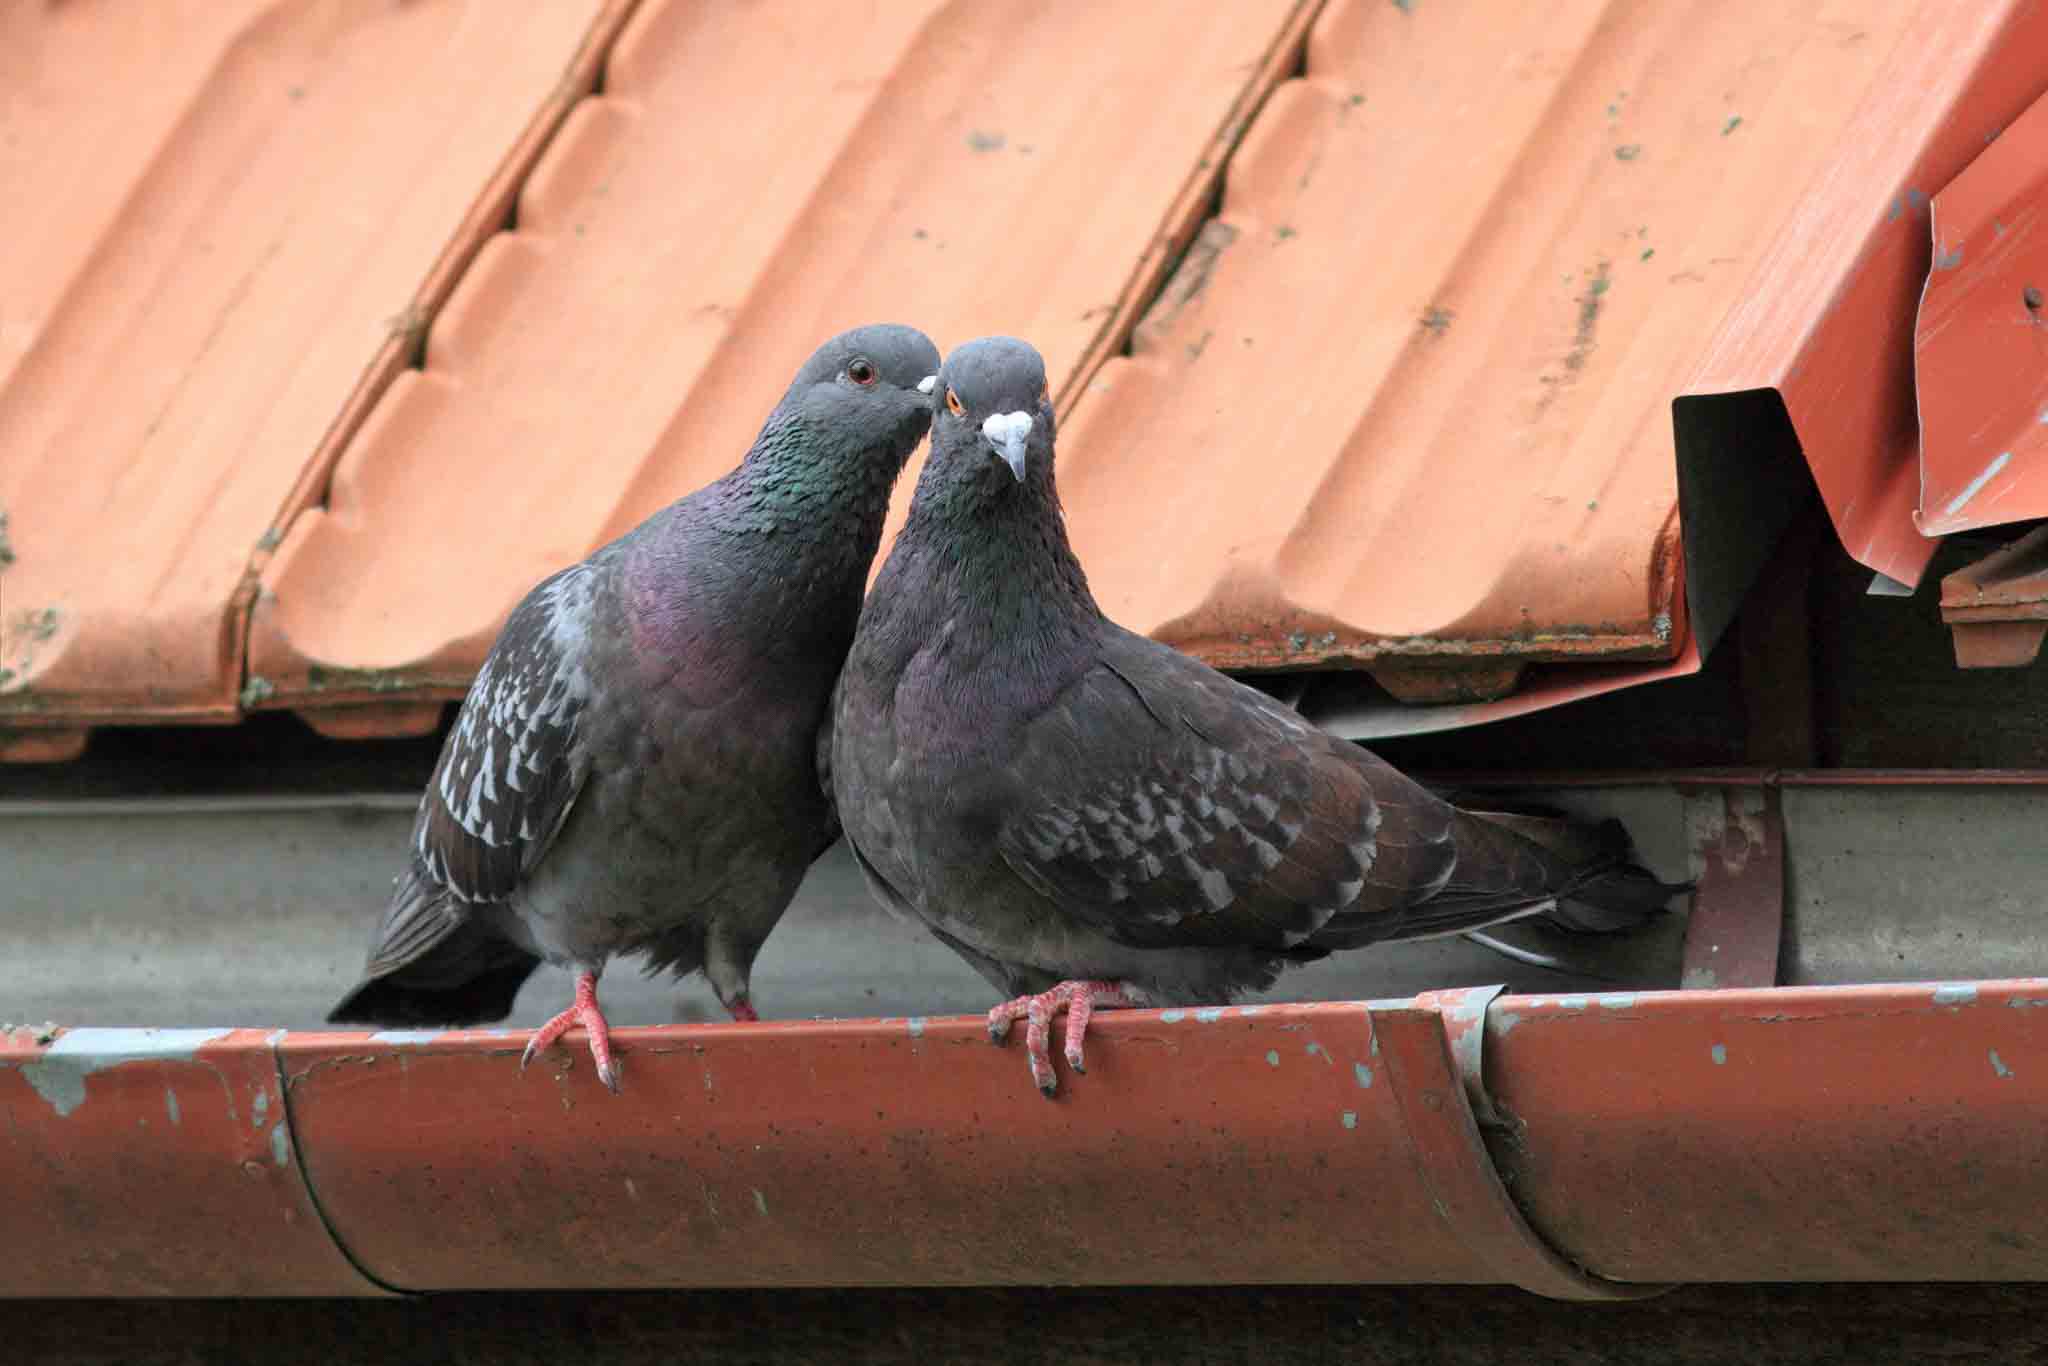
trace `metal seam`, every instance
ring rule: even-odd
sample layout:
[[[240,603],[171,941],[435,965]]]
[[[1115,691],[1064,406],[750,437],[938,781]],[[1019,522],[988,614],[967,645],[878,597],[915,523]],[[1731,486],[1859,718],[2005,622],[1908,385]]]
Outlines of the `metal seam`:
[[[331,1219],[306,1161],[305,1149],[295,1114],[289,1080],[279,1045],[274,1042],[269,1045],[283,1109],[282,1123],[286,1126],[293,1158],[309,1203],[337,1251],[360,1276],[379,1293],[393,1297],[416,1299],[421,1297],[421,1293],[391,1284],[372,1272],[352,1250]]]
[[[1478,1047],[1461,1050],[1470,1062],[1456,1056],[1443,1003],[1463,993],[1430,993],[1391,1009],[1368,1011],[1369,1026],[1387,1064],[1417,1172],[1429,1191],[1438,1214],[1478,1261],[1505,1281],[1547,1298],[1576,1301],[1615,1301],[1645,1298],[1666,1292],[1671,1286],[1630,1284],[1605,1278],[1580,1266],[1544,1237],[1531,1223],[1507,1189],[1479,1131],[1468,1088],[1481,1087]],[[1483,1034],[1495,987],[1466,1030]]]

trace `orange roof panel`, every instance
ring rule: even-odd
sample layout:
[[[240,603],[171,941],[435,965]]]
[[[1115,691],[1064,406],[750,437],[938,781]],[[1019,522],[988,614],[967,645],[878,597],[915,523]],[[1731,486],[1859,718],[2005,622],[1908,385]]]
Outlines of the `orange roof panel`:
[[[2048,516],[2048,481],[2041,469],[2048,447],[2048,96],[2043,97],[1989,145],[1965,171],[1933,196],[1934,264],[1923,291],[1915,339],[1915,364],[1921,444],[1918,526],[1930,535]]]
[[[0,570],[0,720],[9,725],[151,718],[227,719],[237,715],[248,568],[372,359],[408,326],[409,306],[478,196],[556,89],[600,7],[596,0],[503,9],[484,0],[400,6],[188,4],[132,11],[90,6],[8,6],[0,30],[10,85],[0,115],[0,196],[38,208],[0,221],[0,434],[0,500],[10,552]]]
[[[1832,157],[1857,101],[1913,6],[1863,5],[1849,26],[1827,5],[1458,7],[1333,0],[1315,24],[1304,74],[1277,89],[1231,163],[1220,215],[1126,358],[1107,364],[1066,429],[1064,487],[1076,541],[1107,608],[1125,622],[1227,665],[1266,666],[1400,658],[1671,658],[1682,643],[1671,405],[1794,203],[1787,193]]]
[[[1885,58],[1875,74],[1854,82],[1860,97],[1847,123],[1831,129],[1823,158],[1784,180],[1796,210],[1760,260],[1686,388],[1690,394],[1772,389],[1781,396],[1844,549],[1865,565],[1903,584],[1916,584],[1937,547],[1913,522],[1921,478],[1913,364],[1914,313],[1930,268],[1929,196],[1962,171],[2048,84],[2039,56],[2048,49],[2048,9],[2029,0],[1907,6],[1882,25],[1860,8],[1839,30],[1838,45]],[[1816,106],[1826,99],[1829,86],[1815,73],[1803,96]]]
[[[946,345],[1000,329],[1035,338],[1058,377],[1082,374],[1131,310],[1146,270],[1158,273],[1176,226],[1191,226],[1226,145],[1311,7],[1289,0],[1189,9],[1166,0],[1127,5],[817,7],[784,0],[755,7],[646,3],[612,49],[601,94],[579,104],[523,189],[514,229],[489,242],[429,333],[424,369],[400,378],[339,462],[327,507],[299,518],[265,577],[251,636],[251,689],[276,707],[373,706],[395,692],[459,695],[510,607],[537,579],[735,464],[795,368],[823,336],[869,320],[913,321]],[[373,713],[366,728],[432,719]]]

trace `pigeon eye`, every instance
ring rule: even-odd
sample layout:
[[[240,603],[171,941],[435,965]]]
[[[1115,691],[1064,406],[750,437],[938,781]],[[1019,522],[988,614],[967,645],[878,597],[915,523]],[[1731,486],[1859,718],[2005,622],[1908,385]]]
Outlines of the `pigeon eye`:
[[[949,411],[956,417],[964,416],[964,407],[955,390],[949,387],[946,393],[946,403]]]
[[[1040,404],[1049,404],[1049,383],[1043,385],[1038,400]]]
[[[848,376],[855,384],[865,387],[871,386],[876,382],[877,374],[871,363],[865,359],[856,359],[848,365],[846,372]]]

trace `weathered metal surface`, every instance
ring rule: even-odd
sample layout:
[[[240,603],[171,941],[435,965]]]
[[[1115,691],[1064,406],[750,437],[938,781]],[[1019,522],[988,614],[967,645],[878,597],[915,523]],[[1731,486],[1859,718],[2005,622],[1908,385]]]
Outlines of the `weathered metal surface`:
[[[1106,364],[1062,432],[1063,489],[1076,544],[1113,616],[1219,663],[1246,668],[1368,666],[1401,698],[1485,697],[1510,685],[1516,661],[1633,662],[1621,685],[1666,673],[1686,649],[1669,407],[1742,291],[1745,270],[1796,210],[1786,188],[1822,170],[1892,39],[1912,24],[1908,5],[1863,6],[1854,34],[1825,6],[1632,6],[1591,2],[1517,9],[1338,0],[1319,14],[1300,77],[1277,88],[1232,159],[1218,214],[1123,356]],[[1493,719],[1512,711],[1485,699],[1432,713],[1416,730]],[[1398,720],[1374,717],[1373,734],[1397,733]]]
[[[1486,1012],[1498,988],[1426,994],[1409,1005],[1378,1008],[1372,1012],[1375,1053],[1384,1060],[1434,1213],[1470,1246],[1499,1279],[1552,1298],[1593,1301],[1626,1300],[1662,1292],[1663,1286],[1626,1286],[1591,1275],[1561,1255],[1531,1227],[1501,1182],[1477,1126],[1480,1116],[1499,1123],[1485,1088],[1481,1063]]]
[[[237,719],[253,578],[293,513],[320,497],[338,444],[380,385],[417,350],[425,313],[471,250],[503,218],[509,193],[574,83],[579,45],[621,12],[594,0],[505,8],[480,0],[444,0],[396,6],[172,2],[140,12],[100,5],[0,5],[7,99],[0,107],[0,197],[16,208],[0,217],[0,721],[20,731],[139,721]],[[47,757],[10,745],[0,757]]]
[[[1957,664],[1963,668],[2022,667],[2036,659],[2048,624],[2048,525],[2033,530],[1985,558],[1944,576],[1941,586],[1941,613],[1953,636]]]
[[[1790,219],[1752,273],[1685,392],[1698,395],[1770,391],[1782,399],[1844,548],[1863,564],[1907,585],[1917,583],[1934,550],[1912,521],[1919,494],[1919,446],[1912,371],[1912,319],[1930,264],[1927,199],[1964,169],[1990,138],[2026,109],[2048,82],[2037,55],[2048,48],[2048,9],[2020,0],[1915,6],[1887,42],[1887,58],[1813,181],[1803,182]],[[1853,20],[1838,33],[1837,42],[1855,46],[1874,36]]]
[[[1488,1017],[1488,1078],[1497,1105],[1515,1120],[1514,1140],[1496,1149],[1506,1179],[1532,1221],[1582,1264],[1628,1280],[2048,1280],[2048,1244],[2036,1215],[2048,1197],[2048,1170],[2041,1162],[2041,1117],[2048,1102],[2048,980],[2031,980],[1810,989],[1501,999]]]
[[[517,1068],[522,1039],[465,1032],[414,1043],[345,1035],[289,1036],[279,1045],[309,1178],[340,1242],[377,1278],[404,1288],[745,1285],[1295,1283],[1492,1280],[1494,1274],[1435,1212],[1416,1171],[1402,1112],[1360,1004],[1100,1013],[1089,1031],[1089,1070],[1049,1104],[1031,1085],[1015,1049],[993,1049],[976,1017],[753,1026],[709,1025],[613,1035],[624,1064],[624,1093],[610,1096],[571,1052]]]
[[[402,1289],[923,1284],[1210,1284],[1511,1281],[1560,1298],[1623,1296],[1668,1280],[2048,1280],[2048,1242],[2033,1225],[2043,1198],[2038,1118],[2048,1099],[2048,978],[1845,988],[1497,997],[1448,993],[1405,1001],[1104,1014],[1091,1032],[1090,1070],[1048,1105],[972,1017],[621,1031],[627,1091],[605,1094],[572,1049],[518,1071],[519,1036],[484,1033],[182,1037],[83,1032],[49,1050],[15,1036],[0,1064],[9,1117],[9,1196],[44,1258],[0,1262],[0,1294],[368,1293],[376,1282]],[[1481,1085],[1492,1115],[1490,1153],[1467,1099]]]
[[[1529,665],[1519,673],[1517,691],[1493,700],[1446,702],[1347,699],[1339,704],[1321,705],[1312,694],[1303,704],[1302,712],[1317,724],[1344,738],[1366,741],[1455,730],[1521,716],[1632,687],[1696,674],[1703,664],[1697,641],[1688,632],[1675,660],[1653,664],[1617,664]]]
[[[371,931],[405,853],[415,798],[396,794],[380,797],[0,804],[5,949],[0,954],[0,1017],[81,1023],[316,1028],[361,968]],[[940,941],[879,907],[843,846],[819,861],[755,965],[753,997],[769,1019],[970,1013],[994,1004],[993,990]],[[1565,976],[1515,964],[1457,938],[1343,954],[1285,975],[1272,997],[1289,1000],[1344,1000],[1413,993],[1444,985],[1505,980],[1518,989],[1595,989],[1618,981],[1667,987],[1678,983],[1684,906],[1642,937],[1559,946],[1520,930],[1530,944],[1585,960],[1587,972]],[[601,993],[610,1019],[629,1026],[725,1018],[701,977],[678,985],[625,959],[606,975]],[[1686,876],[1686,848],[1678,804],[1668,799],[1621,808],[1654,866],[1668,879]],[[542,967],[521,992],[508,1025],[536,1026],[562,1008],[572,989],[567,973]],[[1595,799],[1588,814],[1609,814]]]
[[[1778,984],[1785,906],[1785,835],[1779,787],[1725,786],[1696,795],[1687,804],[1697,882],[1688,923],[1681,984],[1685,989],[1768,988]]]
[[[271,1040],[256,1030],[77,1029],[46,1039],[34,1028],[0,1030],[0,1225],[9,1254],[0,1264],[0,1294],[13,1296],[254,1295],[365,1295],[382,1293],[335,1247],[302,1178]]]
[[[1921,444],[1918,526],[1924,534],[1935,535],[2048,515],[2048,479],[2040,470],[2048,445],[2048,227],[2048,98],[2040,99],[1996,135],[1967,168],[1932,196],[1933,264],[1921,300],[1913,349]]]

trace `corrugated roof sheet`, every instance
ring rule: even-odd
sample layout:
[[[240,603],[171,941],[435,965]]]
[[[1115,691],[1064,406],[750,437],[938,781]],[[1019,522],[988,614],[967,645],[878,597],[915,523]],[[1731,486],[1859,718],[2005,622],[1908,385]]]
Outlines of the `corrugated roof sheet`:
[[[0,113],[8,203],[37,210],[9,212],[0,257],[9,308],[0,392],[0,498],[12,560],[0,569],[0,709],[33,720],[232,719],[242,678],[243,585],[252,564],[375,355],[409,325],[409,305],[477,199],[557,86],[600,6],[592,0],[507,9],[476,0],[405,6],[9,7],[4,48],[30,54]]]
[[[1157,270],[1176,223],[1191,224],[1232,125],[1273,78],[1272,55],[1306,7],[1283,0],[1186,10],[1168,0],[1139,5],[818,7],[782,0],[760,7],[644,4],[612,51],[601,94],[579,104],[525,186],[514,228],[489,242],[429,334],[425,368],[395,384],[340,462],[327,508],[300,518],[264,579],[249,664],[269,705],[375,704],[396,689],[449,696],[462,690],[510,606],[535,580],[733,465],[797,365],[821,337],[866,320],[913,320],[947,345],[992,330],[1033,337],[1067,380],[1093,364],[1145,269]],[[404,719],[372,709],[365,729]]]
[[[84,7],[9,9],[2,62],[30,54],[0,119],[0,171],[64,210],[0,223],[0,284],[28,281],[0,322],[0,511],[14,559],[0,574],[0,717],[19,730],[296,707],[336,734],[422,730],[464,686],[508,608],[537,578],[731,465],[800,357],[837,327],[888,317],[918,323],[944,345],[1000,330],[1034,339],[1059,378],[1067,504],[1100,597],[1119,618],[1229,666],[1367,665],[1397,697],[1455,703],[1412,729],[1465,721],[1698,667],[1684,599],[1670,402],[1681,395],[1777,390],[1851,551],[1897,578],[1916,577],[1927,552],[1898,497],[1913,451],[1905,354],[1925,198],[2041,87],[2041,6],[1627,4],[1581,0],[1551,8],[1253,0],[1227,6],[926,3],[865,9],[584,0],[505,13],[479,0],[428,0],[400,8],[192,6],[134,21]],[[1602,667],[1509,699],[1528,660]],[[128,70],[148,71],[125,122],[91,102]]]
[[[1127,622],[1226,663],[1261,666],[1396,657],[1667,658],[1677,650],[1676,493],[1669,405],[1792,205],[1782,189],[1819,169],[1908,6],[1866,6],[1864,41],[1848,42],[1822,6],[1403,7],[1366,0],[1332,0],[1316,24],[1304,75],[1278,89],[1234,157],[1209,259],[1096,382],[1069,430],[1065,479],[1077,541],[1108,608]]]

